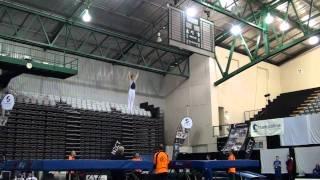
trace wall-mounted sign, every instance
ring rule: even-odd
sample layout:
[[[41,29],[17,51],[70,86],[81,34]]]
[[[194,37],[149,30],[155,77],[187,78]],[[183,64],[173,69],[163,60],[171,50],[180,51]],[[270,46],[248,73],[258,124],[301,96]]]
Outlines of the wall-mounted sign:
[[[13,95],[11,94],[7,94],[2,100],[1,104],[2,108],[2,109],[7,110],[12,110],[15,103],[15,100]]]

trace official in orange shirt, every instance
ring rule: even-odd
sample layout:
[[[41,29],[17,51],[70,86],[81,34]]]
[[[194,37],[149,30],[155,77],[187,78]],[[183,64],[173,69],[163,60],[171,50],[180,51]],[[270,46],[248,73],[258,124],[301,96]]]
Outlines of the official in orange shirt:
[[[163,145],[160,145],[156,153],[154,154],[153,161],[155,168],[154,172],[155,170],[156,179],[161,180],[167,180],[168,175],[169,163],[170,162],[168,154],[165,151],[164,153],[164,149]]]
[[[232,168],[234,167],[228,169],[229,179],[234,180],[235,179],[236,169],[237,168]],[[231,150],[229,154],[228,159],[229,160],[233,161],[237,159],[236,158],[233,150]]]

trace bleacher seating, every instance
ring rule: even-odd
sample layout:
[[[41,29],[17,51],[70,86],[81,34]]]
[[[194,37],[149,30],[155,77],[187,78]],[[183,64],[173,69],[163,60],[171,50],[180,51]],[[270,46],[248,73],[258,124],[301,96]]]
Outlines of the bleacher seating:
[[[320,113],[320,90],[317,90],[315,91],[298,107],[297,108],[291,115],[292,116],[294,116],[306,114]]]
[[[319,113],[320,111],[319,104],[320,106],[320,88],[312,88],[314,89],[309,89],[298,91],[280,94],[277,98],[270,103],[264,108],[260,111],[252,118],[249,120],[257,120],[270,119],[286,117],[298,115],[303,114],[315,113]]]
[[[163,143],[163,115],[159,118],[151,117],[151,113],[137,107],[132,115],[127,113],[126,105],[107,102],[96,101],[62,96],[62,97],[51,95],[41,95],[33,93],[26,93],[16,96],[16,103],[13,110],[10,113],[8,122],[6,126],[0,127],[0,147],[2,154],[6,155],[7,159],[65,159],[66,155],[72,150],[77,150],[80,159],[105,159],[110,153],[115,141],[118,140],[124,145],[126,155],[129,156],[136,152],[143,153],[153,153],[155,148],[158,144]]]
[[[124,114],[129,114],[128,111],[127,104],[120,104],[93,100],[76,98],[63,96],[45,95],[33,93],[21,93],[24,94],[17,97],[19,98],[18,102],[31,103],[31,104],[48,105],[54,106],[57,105],[55,104],[60,102],[65,103],[69,105],[74,109],[89,110],[101,112],[109,112],[113,109],[120,112]],[[151,117],[151,112],[139,107],[140,106],[134,106],[134,111],[133,115],[135,115],[146,116]]]

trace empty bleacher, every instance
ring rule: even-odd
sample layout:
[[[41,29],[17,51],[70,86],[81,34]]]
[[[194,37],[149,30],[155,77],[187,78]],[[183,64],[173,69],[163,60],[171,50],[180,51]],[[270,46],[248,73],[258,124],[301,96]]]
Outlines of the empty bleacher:
[[[314,89],[309,89],[281,94],[264,108],[260,111],[252,118],[249,120],[258,120],[278,118],[286,117],[304,114],[315,113],[319,113],[320,111],[320,96],[319,98],[320,92],[320,88],[312,88]]]
[[[115,141],[118,140],[125,146],[125,155],[129,156],[136,152],[144,154],[153,153],[155,148],[158,144],[163,143],[163,114],[156,118],[151,116],[151,112],[135,107],[134,114],[127,114],[126,105],[67,97],[60,97],[51,95],[47,96],[30,93],[16,96],[16,103],[13,110],[10,112],[8,121],[6,126],[0,127],[0,146],[2,153],[8,159],[65,159],[67,154],[72,150],[76,150],[80,159],[106,159],[110,153]]]
[[[296,108],[296,110],[290,115],[293,116],[301,115],[305,114],[320,113],[320,90],[315,90],[300,106]]]

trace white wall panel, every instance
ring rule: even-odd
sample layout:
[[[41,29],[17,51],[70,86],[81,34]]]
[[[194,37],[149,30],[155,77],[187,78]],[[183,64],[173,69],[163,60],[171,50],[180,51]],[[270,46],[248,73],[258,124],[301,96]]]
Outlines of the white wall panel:
[[[296,167],[297,173],[303,173],[312,174],[314,167],[315,169],[316,164],[319,164],[320,160],[320,146],[316,146],[318,147],[307,147],[295,148],[295,153],[297,166]]]

